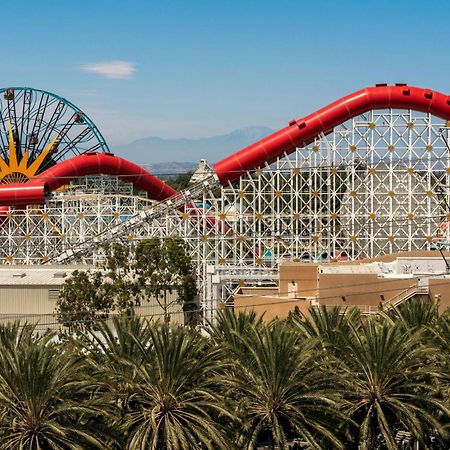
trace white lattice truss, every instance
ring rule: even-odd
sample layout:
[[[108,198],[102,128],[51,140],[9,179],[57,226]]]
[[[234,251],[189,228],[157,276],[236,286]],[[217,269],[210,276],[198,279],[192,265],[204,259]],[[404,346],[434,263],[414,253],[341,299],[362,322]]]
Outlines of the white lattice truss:
[[[196,200],[196,211],[188,207],[183,213],[173,210],[156,220],[144,220],[122,239],[133,241],[150,236],[180,235],[187,243],[202,275],[207,264],[243,267],[242,274],[250,267],[276,268],[281,258],[301,258],[305,260],[374,257],[397,251],[429,248],[448,239],[449,228],[440,225],[449,220],[450,171],[449,124],[433,116],[412,111],[383,110],[368,112],[337,127],[327,136],[319,136],[314,143],[280,159],[270,166],[261,168],[232,185],[204,191]],[[95,236],[101,237],[106,230],[135,216],[152,202],[142,196],[134,195],[131,186],[118,184],[116,179],[97,177],[94,184],[92,177],[76,188],[55,193],[47,205],[11,210],[0,214],[0,260],[6,263],[41,264]],[[91,251],[82,255],[85,262],[94,262],[103,255],[100,248],[93,246]],[[219,223],[230,228],[225,233]]]

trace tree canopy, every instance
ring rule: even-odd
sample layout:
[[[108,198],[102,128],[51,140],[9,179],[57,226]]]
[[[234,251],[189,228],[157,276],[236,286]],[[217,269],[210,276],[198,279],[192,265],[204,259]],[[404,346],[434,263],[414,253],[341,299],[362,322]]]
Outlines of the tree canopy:
[[[112,314],[131,314],[134,308],[152,299],[160,305],[165,321],[171,320],[169,312],[173,302],[168,300],[170,294],[177,293],[177,302],[182,304],[189,320],[193,320],[193,314],[197,308],[196,301],[197,290],[195,274],[191,259],[186,250],[184,242],[178,237],[164,239],[154,238],[143,240],[134,245],[115,243],[105,247],[106,257],[104,263],[97,268],[85,271],[77,270],[65,281],[56,305],[58,320],[67,327],[78,330],[91,327],[100,319],[106,319]]]
[[[294,311],[288,319],[266,322],[252,312],[219,311],[215,322],[205,329],[186,327],[155,318],[141,318],[131,315],[115,316],[110,323],[100,320],[95,327],[57,338],[50,332],[38,337],[28,325],[0,325],[0,449],[22,448],[29,450],[49,448],[68,450],[97,447],[118,450],[154,449],[161,450],[229,450],[289,449],[411,450],[417,441],[423,450],[445,450],[450,448],[450,409],[449,344],[450,312],[439,313],[436,302],[411,301],[378,315],[364,317],[355,308],[344,312],[336,307],[312,307],[306,315]]]

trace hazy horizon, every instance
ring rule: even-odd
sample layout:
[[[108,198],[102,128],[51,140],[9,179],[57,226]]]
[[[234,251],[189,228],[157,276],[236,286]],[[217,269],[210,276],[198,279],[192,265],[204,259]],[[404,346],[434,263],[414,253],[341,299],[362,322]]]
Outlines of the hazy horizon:
[[[146,164],[180,162],[193,162],[197,163],[202,159],[206,159],[211,163],[223,158],[234,152],[255,142],[265,137],[276,130],[266,127],[251,126],[234,130],[224,134],[203,137],[194,139],[184,138],[177,138],[173,139],[156,136],[150,136],[144,137],[123,145],[109,145],[112,152],[140,164]]]

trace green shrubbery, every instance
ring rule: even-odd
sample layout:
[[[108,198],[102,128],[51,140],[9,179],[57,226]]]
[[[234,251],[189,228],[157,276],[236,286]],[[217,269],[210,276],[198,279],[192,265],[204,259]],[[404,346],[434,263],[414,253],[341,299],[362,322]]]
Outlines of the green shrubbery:
[[[337,309],[314,309],[306,319],[296,311],[288,319],[264,323],[253,314],[221,312],[216,323],[206,331],[128,316],[115,317],[110,325],[101,321],[90,331],[77,332],[76,336],[35,333],[33,327],[16,324],[0,327],[0,449],[151,449],[166,450],[189,449],[254,449],[264,446],[274,449],[300,448],[305,444],[314,449],[384,449],[409,448],[416,438],[427,449],[449,449],[449,408],[450,314],[439,315],[435,304],[410,302],[389,313],[367,319],[352,309],[342,316]]]

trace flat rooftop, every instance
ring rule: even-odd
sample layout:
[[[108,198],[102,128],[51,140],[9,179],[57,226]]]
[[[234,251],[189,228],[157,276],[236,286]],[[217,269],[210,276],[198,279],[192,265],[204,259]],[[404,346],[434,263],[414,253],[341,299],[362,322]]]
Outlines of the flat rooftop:
[[[0,286],[21,286],[25,285],[44,286],[61,286],[69,276],[76,270],[87,270],[92,268],[92,266],[84,265],[41,265],[37,266],[29,265],[0,265]]]

